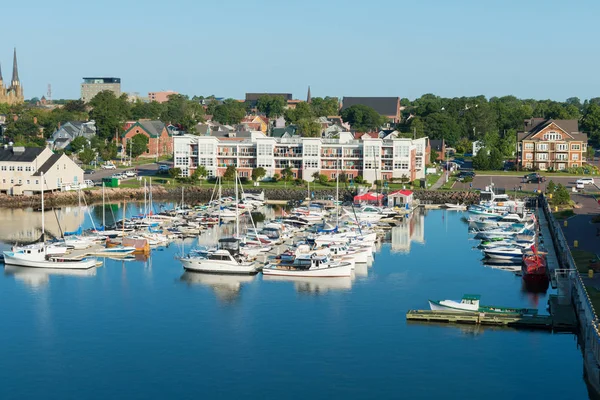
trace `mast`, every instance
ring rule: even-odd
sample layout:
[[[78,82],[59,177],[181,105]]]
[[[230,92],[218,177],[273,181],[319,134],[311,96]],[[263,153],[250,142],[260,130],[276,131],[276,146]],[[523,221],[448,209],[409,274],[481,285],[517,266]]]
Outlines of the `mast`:
[[[236,237],[239,237],[239,225],[238,204],[238,181],[237,183],[238,178],[237,171],[235,173],[235,218],[236,228],[235,226],[236,233]]]
[[[145,219],[146,218],[147,212],[147,183],[145,177],[144,179],[144,209],[143,214]]]
[[[44,172],[41,172],[41,205],[42,219],[41,223],[42,227],[42,237],[44,243],[45,241],[45,231],[44,210]]]
[[[105,190],[104,181],[102,181],[102,223],[103,229],[104,229],[106,225],[105,222]]]
[[[180,208],[183,209],[184,207],[184,188],[182,185],[181,192],[181,204]]]
[[[336,166],[338,166],[336,173],[336,227],[340,226],[339,225],[339,160],[336,160]]]

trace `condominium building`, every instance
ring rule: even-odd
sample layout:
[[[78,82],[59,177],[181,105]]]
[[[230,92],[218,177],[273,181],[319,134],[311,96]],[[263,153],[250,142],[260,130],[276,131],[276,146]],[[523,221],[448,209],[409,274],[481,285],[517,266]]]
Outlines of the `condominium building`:
[[[159,103],[163,103],[168,101],[169,100],[169,96],[178,94],[180,93],[170,90],[166,90],[168,91],[149,92],[148,95],[148,100],[151,101],[155,101]]]
[[[84,77],[83,80],[84,81],[81,85],[81,98],[86,104],[90,101],[99,93],[103,91],[112,91],[117,97],[121,95],[121,79],[112,77]]]
[[[539,118],[525,119],[525,130],[518,133],[518,145],[517,162],[522,168],[545,170],[553,170],[558,171],[573,167],[580,167],[586,161],[587,143],[587,134],[579,132],[578,120],[556,120]]]
[[[241,177],[251,177],[252,169],[259,167],[265,168],[268,178],[280,173],[287,167],[291,168],[294,177],[310,181],[316,171],[334,180],[338,174],[354,177],[361,175],[367,181],[399,179],[403,178],[413,180],[424,177],[426,164],[429,157],[428,138],[412,139],[400,138],[392,134],[382,139],[365,135],[360,140],[354,139],[350,132],[342,132],[337,139],[310,138],[304,137],[281,138],[269,137],[258,131],[253,131],[227,135],[222,137],[185,135],[174,137],[174,166],[181,169],[184,176],[190,176],[199,165],[204,166],[210,176],[221,176],[229,165],[235,166]]]

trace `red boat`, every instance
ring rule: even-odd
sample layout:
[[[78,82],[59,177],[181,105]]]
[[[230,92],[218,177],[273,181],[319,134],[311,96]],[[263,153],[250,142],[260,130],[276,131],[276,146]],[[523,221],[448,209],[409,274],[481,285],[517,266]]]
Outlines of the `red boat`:
[[[540,276],[546,276],[546,270],[547,264],[546,259],[546,255],[538,252],[536,247],[532,245],[533,254],[529,253],[523,255],[522,268],[523,276],[531,275]]]

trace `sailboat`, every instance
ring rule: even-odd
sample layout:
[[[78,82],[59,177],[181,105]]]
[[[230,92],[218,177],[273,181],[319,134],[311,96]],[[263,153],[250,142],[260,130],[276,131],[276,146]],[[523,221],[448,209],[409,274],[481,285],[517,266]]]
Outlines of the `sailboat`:
[[[218,248],[203,255],[180,257],[179,259],[182,263],[185,270],[196,272],[210,273],[231,274],[256,274],[258,271],[255,262],[247,262],[240,253],[239,224],[239,216],[236,211],[235,220],[235,236],[231,238],[226,238],[220,239]],[[235,200],[236,208],[239,199],[238,194],[238,178],[236,172],[235,185]]]
[[[56,256],[52,255],[44,239],[41,244],[19,249],[15,251],[3,251],[5,265],[13,265],[25,267],[40,268],[67,269],[88,269],[94,267],[97,262],[95,258],[71,259]],[[42,172],[41,177],[41,201],[42,223],[42,238],[44,238],[45,227],[44,216],[44,175]]]

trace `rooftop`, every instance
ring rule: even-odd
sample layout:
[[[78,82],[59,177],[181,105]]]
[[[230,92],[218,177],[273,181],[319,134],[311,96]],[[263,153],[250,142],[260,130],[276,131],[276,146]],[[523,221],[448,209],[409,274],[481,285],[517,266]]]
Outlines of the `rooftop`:
[[[5,148],[0,148],[0,162],[32,162],[44,151],[44,147],[9,147]]]

